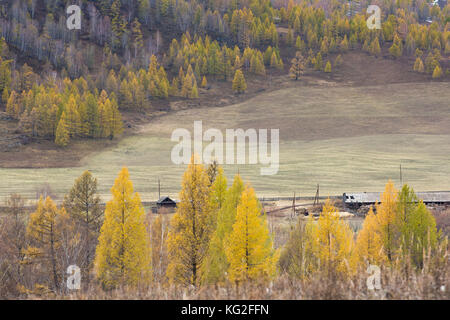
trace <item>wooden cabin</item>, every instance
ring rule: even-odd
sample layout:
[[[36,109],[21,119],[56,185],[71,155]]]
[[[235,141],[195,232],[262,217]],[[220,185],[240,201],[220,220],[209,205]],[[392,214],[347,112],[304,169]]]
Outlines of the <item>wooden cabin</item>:
[[[171,212],[175,210],[177,206],[177,201],[176,201],[172,199],[168,196],[164,196],[159,199],[156,204],[156,210],[159,211],[159,210],[164,208],[167,209],[168,212]]]

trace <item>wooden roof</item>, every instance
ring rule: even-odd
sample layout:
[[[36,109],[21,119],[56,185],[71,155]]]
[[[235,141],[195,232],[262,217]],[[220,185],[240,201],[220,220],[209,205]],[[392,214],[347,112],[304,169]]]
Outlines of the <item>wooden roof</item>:
[[[157,204],[176,204],[176,201],[171,199],[169,196],[164,196],[160,198],[157,202]]]

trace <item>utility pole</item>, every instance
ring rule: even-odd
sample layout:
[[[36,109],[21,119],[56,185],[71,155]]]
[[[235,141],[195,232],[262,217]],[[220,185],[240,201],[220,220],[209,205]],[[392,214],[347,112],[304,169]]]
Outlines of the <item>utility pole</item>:
[[[403,183],[402,172],[402,167],[400,163],[400,179],[401,187],[403,187]]]
[[[292,208],[291,219],[292,220],[295,215],[295,205],[296,195],[294,190],[294,195]]]
[[[317,188],[316,193],[314,200],[314,202],[313,206],[315,206],[319,204],[319,184],[317,184]]]

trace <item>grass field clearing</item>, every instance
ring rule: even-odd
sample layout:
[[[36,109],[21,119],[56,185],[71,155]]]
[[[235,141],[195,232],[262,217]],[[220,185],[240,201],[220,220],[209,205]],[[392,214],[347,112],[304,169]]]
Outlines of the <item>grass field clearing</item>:
[[[298,195],[313,195],[319,182],[322,195],[332,195],[353,191],[381,191],[389,177],[399,183],[399,165],[402,164],[404,181],[413,186],[416,191],[435,190],[450,190],[450,85],[446,83],[395,84],[366,87],[312,86],[301,86],[262,94],[243,103],[225,107],[184,110],[159,118],[143,127],[140,134],[123,139],[117,146],[85,158],[79,167],[40,169],[0,169],[0,199],[10,193],[18,192],[31,199],[35,197],[36,188],[45,183],[49,183],[60,198],[70,188],[76,178],[87,168],[98,178],[100,192],[106,201],[114,179],[122,166],[128,166],[136,190],[140,192],[144,201],[157,199],[157,180],[161,179],[163,195],[177,196],[184,167],[172,164],[170,158],[171,149],[176,143],[170,141],[171,132],[176,128],[192,129],[194,120],[202,120],[204,130],[213,127],[223,130],[227,128],[280,128],[280,168],[278,174],[273,176],[259,176],[260,165],[225,166],[225,171],[230,179],[239,170],[245,180],[251,182],[259,196],[291,196],[295,190]]]

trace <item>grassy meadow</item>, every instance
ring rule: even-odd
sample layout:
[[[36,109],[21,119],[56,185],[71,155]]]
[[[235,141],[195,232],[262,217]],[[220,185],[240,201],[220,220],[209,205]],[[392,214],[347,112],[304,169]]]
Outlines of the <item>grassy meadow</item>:
[[[0,169],[0,199],[15,191],[30,199],[35,199],[36,189],[46,183],[50,184],[53,191],[58,197],[62,197],[72,185],[75,178],[88,168],[98,178],[100,193],[106,201],[109,197],[109,189],[122,166],[128,166],[136,190],[140,192],[143,200],[149,201],[157,198],[158,188],[157,180],[161,178],[161,195],[177,196],[185,166],[172,164],[170,154],[175,142],[170,141],[172,131],[177,128],[187,128],[193,135],[193,121],[203,120],[203,132],[210,128],[220,128],[225,136],[225,128],[280,129],[280,165],[278,174],[271,176],[260,176],[261,165],[229,165],[224,168],[229,178],[239,170],[245,180],[251,182],[259,196],[288,196],[295,192],[302,196],[315,194],[316,184],[320,184],[321,195],[334,195],[352,191],[381,191],[387,180],[392,178],[399,186],[399,164],[403,169],[403,181],[413,186],[416,191],[435,190],[450,190],[450,85],[446,83],[417,83],[351,87],[328,84],[309,86],[299,83],[290,88],[264,93],[243,103],[224,107],[204,108],[181,110],[159,118],[142,127],[139,134],[123,139],[117,146],[83,158],[79,167],[31,169]]]

